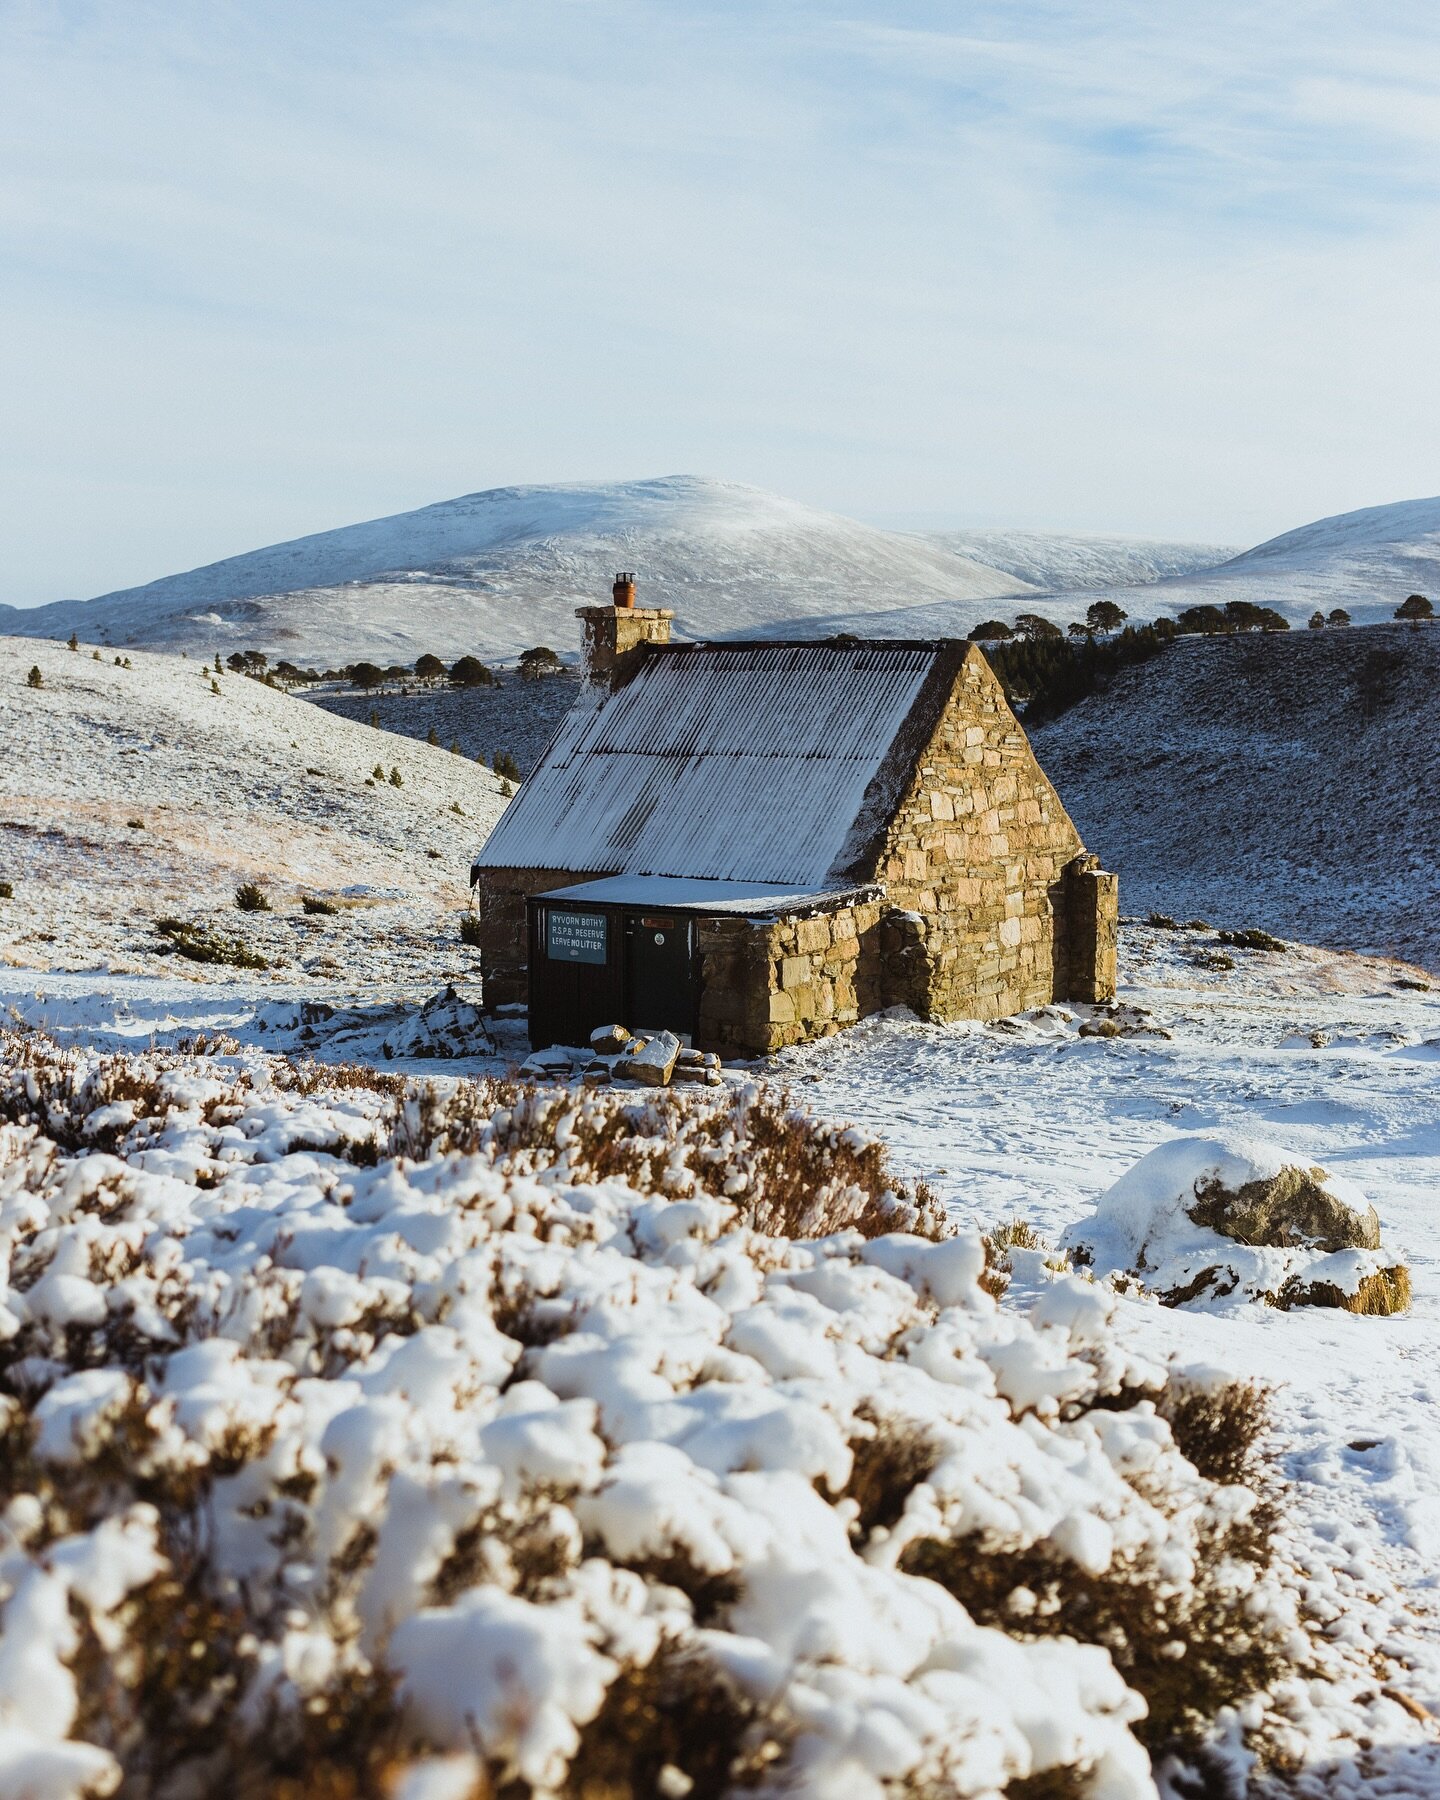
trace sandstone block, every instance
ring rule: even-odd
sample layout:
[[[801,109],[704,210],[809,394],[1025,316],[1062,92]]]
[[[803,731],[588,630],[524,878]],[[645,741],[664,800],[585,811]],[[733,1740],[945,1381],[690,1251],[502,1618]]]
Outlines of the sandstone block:
[[[812,966],[809,956],[792,955],[782,958],[779,970],[779,986],[786,991],[798,988],[810,980],[812,972]]]
[[[797,921],[795,929],[796,948],[802,954],[819,952],[829,948],[832,940],[830,919],[822,915]]]

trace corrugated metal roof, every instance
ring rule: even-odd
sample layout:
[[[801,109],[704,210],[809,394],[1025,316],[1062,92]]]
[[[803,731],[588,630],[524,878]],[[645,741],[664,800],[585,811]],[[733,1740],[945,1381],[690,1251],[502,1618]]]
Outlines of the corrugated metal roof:
[[[711,645],[652,654],[624,687],[574,708],[536,770],[501,817],[476,860],[480,866],[666,875],[785,884],[801,890],[825,887],[859,817],[867,788],[882,768],[943,645]]]
[[[785,884],[628,874],[591,880],[550,891],[537,899],[664,908],[682,912],[729,913],[752,916],[788,913],[871,895],[878,891],[874,886],[856,885],[800,893]]]

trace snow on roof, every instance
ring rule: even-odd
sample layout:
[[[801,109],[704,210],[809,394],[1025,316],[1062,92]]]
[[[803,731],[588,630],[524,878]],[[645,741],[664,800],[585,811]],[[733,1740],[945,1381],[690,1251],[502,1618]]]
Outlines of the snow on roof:
[[[479,853],[477,865],[678,876],[770,884],[796,891],[824,891],[851,871],[867,839],[897,803],[908,748],[917,755],[922,743],[904,730],[931,678],[964,648],[942,643],[701,644],[651,653],[626,685],[576,706]]]
[[[860,885],[816,892],[799,892],[783,884],[639,875],[620,875],[568,886],[540,895],[541,899],[668,908],[672,910],[749,915],[792,912],[866,894],[870,890]]]

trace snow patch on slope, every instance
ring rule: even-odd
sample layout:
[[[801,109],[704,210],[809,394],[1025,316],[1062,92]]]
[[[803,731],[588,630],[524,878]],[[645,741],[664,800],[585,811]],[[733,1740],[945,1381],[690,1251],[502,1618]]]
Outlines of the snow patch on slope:
[[[1110,536],[1021,530],[977,529],[928,533],[932,540],[957,553],[995,568],[1045,592],[1141,584],[1210,567],[1235,557],[1240,547]]]

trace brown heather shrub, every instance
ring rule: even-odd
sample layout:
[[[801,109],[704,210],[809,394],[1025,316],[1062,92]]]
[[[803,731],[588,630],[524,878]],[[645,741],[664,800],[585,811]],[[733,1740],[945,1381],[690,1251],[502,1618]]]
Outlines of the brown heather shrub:
[[[1019,1551],[997,1551],[980,1532],[955,1540],[923,1540],[908,1547],[901,1565],[907,1572],[935,1579],[960,1601],[975,1620],[1026,1640],[1058,1635],[1106,1647],[1125,1680],[1146,1698],[1149,1714],[1133,1728],[1153,1755],[1193,1756],[1221,1707],[1238,1704],[1294,1669],[1293,1655],[1274,1625],[1247,1620],[1226,1566],[1268,1567],[1278,1519],[1278,1479],[1262,1448],[1269,1425],[1269,1390],[1240,1380],[1210,1390],[1172,1381],[1161,1391],[1130,1387],[1098,1403],[1117,1411],[1150,1397],[1170,1426],[1177,1448],[1202,1477],[1219,1485],[1245,1484],[1258,1495],[1258,1504],[1244,1520],[1201,1524],[1194,1584],[1179,1590],[1144,1555],[1117,1559],[1098,1577],[1041,1545]],[[1083,1787],[1050,1789],[1048,1773],[1037,1786],[1012,1785],[1006,1794],[1084,1793]],[[1022,1611],[1011,1603],[1016,1589],[1029,1589],[1037,1604]],[[1133,1482],[1145,1494],[1145,1478]]]
[[[655,1800],[664,1768],[674,1766],[689,1778],[688,1800],[718,1800],[756,1788],[783,1753],[786,1735],[724,1673],[702,1655],[666,1641],[648,1664],[627,1663],[610,1686],[599,1715],[581,1730],[580,1745],[560,1795],[562,1800]],[[529,1787],[516,1783],[499,1787],[495,1800],[529,1800]]]
[[[1259,1450],[1270,1427],[1271,1390],[1256,1382],[1233,1380],[1216,1387],[1201,1387],[1171,1381],[1157,1398],[1157,1410],[1168,1423],[1178,1449],[1203,1477],[1220,1485],[1261,1485],[1269,1473]]]
[[[1214,1532],[1203,1544],[1194,1587],[1178,1592],[1144,1559],[1119,1559],[1098,1577],[1040,1546],[1021,1552],[998,1551],[978,1534],[954,1540],[923,1540],[909,1547],[901,1563],[906,1572],[936,1580],[963,1604],[973,1619],[1019,1638],[1065,1637],[1106,1647],[1124,1679],[1146,1699],[1149,1714],[1133,1728],[1153,1755],[1182,1751],[1198,1743],[1222,1707],[1237,1705],[1292,1669],[1288,1647],[1268,1624],[1248,1621],[1224,1572],[1226,1563],[1249,1552],[1246,1534]],[[1010,1599],[1022,1587],[1037,1597],[1037,1606],[1021,1616]]]
[[[931,1475],[939,1459],[939,1450],[921,1428],[909,1421],[881,1419],[866,1405],[860,1406],[856,1415],[871,1422],[872,1432],[850,1439],[853,1460],[850,1478],[842,1494],[857,1503],[859,1511],[852,1526],[852,1535],[864,1541],[877,1529],[890,1530],[898,1523],[911,1491]]]
[[[484,1155],[509,1173],[534,1174],[562,1165],[572,1181],[624,1180],[642,1192],[674,1192],[668,1173],[678,1152],[699,1193],[734,1200],[754,1228],[769,1235],[811,1238],[850,1228],[869,1238],[900,1228],[937,1240],[949,1233],[942,1205],[925,1183],[908,1184],[892,1170],[885,1146],[846,1129],[821,1123],[796,1106],[788,1094],[751,1087],[715,1096],[690,1090],[639,1096],[533,1087],[510,1080],[462,1083],[443,1098],[431,1085],[411,1089],[397,1108],[387,1153],[419,1159],[438,1151]],[[564,1146],[556,1142],[563,1121]]]

